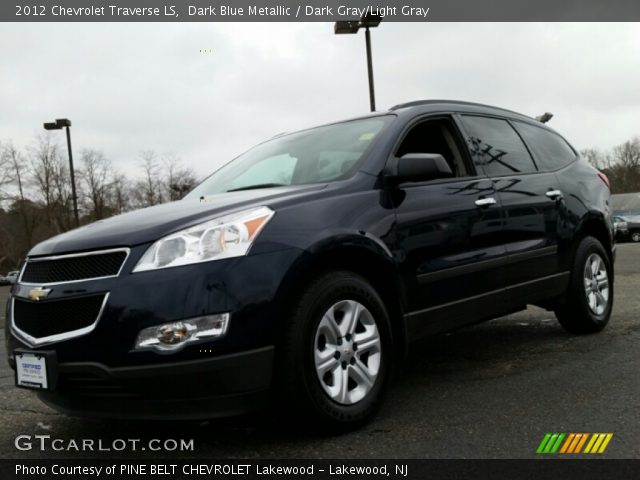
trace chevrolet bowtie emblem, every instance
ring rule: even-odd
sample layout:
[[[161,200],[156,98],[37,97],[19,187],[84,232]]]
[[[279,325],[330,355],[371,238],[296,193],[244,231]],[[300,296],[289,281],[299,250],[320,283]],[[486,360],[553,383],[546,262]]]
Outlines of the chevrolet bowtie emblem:
[[[30,291],[28,296],[29,298],[30,299],[34,301],[38,301],[43,298],[46,298],[52,290],[44,288],[39,287],[31,290]]]

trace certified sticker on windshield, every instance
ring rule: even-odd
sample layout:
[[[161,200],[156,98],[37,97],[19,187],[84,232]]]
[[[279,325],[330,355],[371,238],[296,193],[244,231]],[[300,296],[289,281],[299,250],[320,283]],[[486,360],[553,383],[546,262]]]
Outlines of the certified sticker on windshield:
[[[360,141],[367,141],[372,139],[375,135],[375,133],[363,133],[359,138]]]

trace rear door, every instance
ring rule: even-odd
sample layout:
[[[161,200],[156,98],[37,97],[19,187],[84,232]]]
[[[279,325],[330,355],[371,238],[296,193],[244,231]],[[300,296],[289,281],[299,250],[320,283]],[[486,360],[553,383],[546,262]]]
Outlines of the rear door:
[[[575,179],[570,176],[566,167],[578,159],[578,154],[568,143],[565,139],[556,133],[539,125],[517,121],[511,122],[527,145],[536,163],[538,170],[546,175],[553,174],[557,181],[559,196],[557,197],[558,217],[557,226],[559,267],[562,272],[570,269],[573,263],[572,254],[572,242],[575,231],[576,218],[567,206],[566,199],[572,197],[572,191],[566,191],[566,180],[570,185],[575,183]],[[563,178],[565,182],[563,188]]]
[[[393,248],[400,265],[409,300],[408,326],[410,339],[479,320],[482,316],[488,316],[501,304],[500,297],[504,284],[500,269],[506,254],[501,238],[502,227],[499,207],[493,182],[482,174],[478,175],[472,165],[452,117],[442,116],[420,120],[411,126],[394,153],[397,158],[408,153],[440,153],[447,161],[456,177],[425,182],[404,184],[390,190],[396,212],[396,240]]]
[[[520,135],[509,120],[503,118],[477,115],[462,115],[462,121],[476,166],[481,168],[492,181],[501,205],[503,223],[502,242],[510,259],[504,270],[506,285],[509,289],[507,297],[510,303],[529,303],[549,296],[549,285],[558,283],[557,275],[560,271],[558,252],[558,221],[562,195],[556,176],[553,172],[539,171],[535,161]]]

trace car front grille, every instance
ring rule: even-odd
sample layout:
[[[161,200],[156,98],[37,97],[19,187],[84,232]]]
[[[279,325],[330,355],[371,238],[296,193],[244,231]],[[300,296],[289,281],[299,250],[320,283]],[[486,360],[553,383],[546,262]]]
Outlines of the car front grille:
[[[100,314],[106,294],[99,294],[68,299],[31,302],[15,297],[13,301],[13,324],[20,331],[36,339],[43,338],[75,331],[94,325]]]
[[[70,282],[117,275],[127,257],[128,251],[124,249],[115,251],[99,252],[87,254],[69,255],[57,257],[28,259],[21,277],[21,283],[45,284]]]

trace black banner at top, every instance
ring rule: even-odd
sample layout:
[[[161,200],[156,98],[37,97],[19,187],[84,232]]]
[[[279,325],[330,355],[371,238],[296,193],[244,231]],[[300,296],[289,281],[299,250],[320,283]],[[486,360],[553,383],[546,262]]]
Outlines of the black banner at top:
[[[640,1],[636,0],[380,0],[308,0],[297,2],[282,0],[42,0],[5,0],[0,3],[0,21],[5,22],[271,22],[321,22],[359,19],[368,14],[379,15],[386,21],[407,22],[431,21],[436,22],[548,22],[559,21],[586,22],[621,21],[631,22],[640,21]]]

